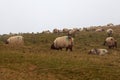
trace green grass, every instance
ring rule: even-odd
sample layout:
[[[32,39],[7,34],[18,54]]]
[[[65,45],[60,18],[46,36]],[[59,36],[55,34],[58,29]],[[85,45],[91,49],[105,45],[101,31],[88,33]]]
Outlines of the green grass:
[[[75,40],[73,51],[73,52],[68,51],[67,53],[64,48],[62,51],[50,50],[50,46],[54,39],[59,36],[66,35],[64,34],[23,34],[23,35],[25,39],[25,46],[21,47],[12,47],[8,45],[5,45],[3,41],[10,36],[1,36],[0,41],[0,80],[119,80],[120,78],[120,53],[119,55],[120,47],[120,39],[119,32],[117,32],[119,28],[120,27],[116,28],[117,27],[113,28],[116,32],[114,35],[115,39],[117,39],[118,43],[118,48],[112,49],[111,50],[106,47],[108,46],[102,46],[103,42],[106,37],[106,33],[104,32],[100,33],[90,32],[80,32],[80,33],[76,35]],[[90,55],[89,56],[88,51],[93,48],[105,48],[109,50],[109,54],[102,56],[94,55]]]

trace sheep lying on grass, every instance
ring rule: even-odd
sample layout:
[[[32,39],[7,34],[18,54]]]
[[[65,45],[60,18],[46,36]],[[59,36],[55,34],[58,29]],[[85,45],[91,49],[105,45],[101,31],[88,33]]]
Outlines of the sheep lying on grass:
[[[104,55],[108,53],[108,50],[106,49],[94,49],[96,48],[92,49],[89,51],[89,54],[102,55]]]

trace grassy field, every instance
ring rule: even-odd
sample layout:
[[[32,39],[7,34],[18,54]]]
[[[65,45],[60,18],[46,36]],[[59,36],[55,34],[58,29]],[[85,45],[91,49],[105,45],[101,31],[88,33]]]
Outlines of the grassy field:
[[[25,42],[25,46],[19,47],[18,46],[14,47],[4,44],[4,40],[8,38],[10,36],[8,35],[4,35],[0,36],[0,80],[120,80],[120,32],[120,27],[113,27],[114,33],[113,37],[114,36],[118,43],[118,48],[113,49],[109,49],[107,48],[109,47],[105,46],[102,45],[104,41],[107,36],[105,32],[80,32],[76,35],[73,50],[71,53],[70,51],[66,52],[64,48],[62,51],[50,50],[50,46],[55,38],[59,36],[66,35],[64,34],[23,34]],[[88,51],[93,48],[104,48],[109,50],[109,54],[102,56],[94,55],[90,55],[89,56]]]

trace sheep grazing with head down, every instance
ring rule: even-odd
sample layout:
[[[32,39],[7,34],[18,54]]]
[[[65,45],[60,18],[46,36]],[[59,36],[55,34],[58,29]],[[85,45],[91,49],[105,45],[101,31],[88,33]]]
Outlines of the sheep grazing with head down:
[[[106,43],[109,49],[116,47],[117,49],[117,41],[112,37],[107,37],[106,40],[105,40],[103,45],[106,45]]]
[[[108,53],[108,50],[106,49],[94,49],[96,48],[92,49],[89,51],[89,54],[100,55],[104,55]]]
[[[66,48],[66,50],[67,52],[69,48],[71,52],[72,51],[73,43],[74,43],[74,39],[70,36],[61,36],[63,37],[58,37],[56,38],[51,46],[51,49],[62,50],[62,48]]]
[[[41,32],[44,34],[48,34],[52,33],[48,30]]]
[[[108,29],[106,30],[108,37],[111,37],[113,33],[113,29],[109,28],[111,29]]]
[[[107,26],[110,27],[115,25],[112,23],[108,23]]]
[[[102,28],[98,28],[100,29],[96,29],[95,32],[103,32],[105,30]]]
[[[23,36],[12,36],[8,38],[6,42],[6,44],[14,45],[19,46],[24,44]]]

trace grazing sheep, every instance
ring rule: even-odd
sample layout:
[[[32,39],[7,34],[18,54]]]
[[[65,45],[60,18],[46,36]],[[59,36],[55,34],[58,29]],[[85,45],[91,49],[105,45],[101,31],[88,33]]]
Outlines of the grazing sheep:
[[[48,34],[52,33],[48,30],[41,32],[44,34]]]
[[[108,23],[107,26],[110,27],[115,25],[112,23]]]
[[[68,35],[69,36],[75,37],[76,33],[80,31],[77,29],[71,29],[73,30],[69,30]]]
[[[67,52],[69,48],[71,52],[72,51],[73,43],[74,43],[74,39],[70,36],[61,36],[63,37],[58,37],[56,38],[51,46],[51,50],[52,49],[60,50],[58,49],[62,50],[62,48],[66,48],[66,50]]]
[[[108,37],[112,36],[113,32],[113,29],[109,28],[111,29],[108,29],[106,30]]]
[[[108,50],[106,49],[91,49],[89,52],[89,54],[102,55],[104,55],[108,53]]]
[[[95,32],[101,32],[105,30],[101,28],[100,29],[96,29]]]
[[[110,49],[116,47],[117,49],[117,41],[112,37],[107,37],[106,40],[105,40],[103,45],[107,44],[108,48]]]
[[[75,37],[75,36],[76,31],[75,30],[71,30],[68,32],[68,36],[72,36]]]
[[[65,28],[63,28],[63,33],[68,33],[69,31],[69,29]]]
[[[13,37],[9,37],[6,42],[6,44],[15,45],[20,46],[18,45],[23,45],[24,43],[23,36],[11,36]]]
[[[90,31],[89,28],[85,28],[84,26],[83,31]]]
[[[55,29],[57,28],[53,29],[53,33],[59,33],[59,29]]]

